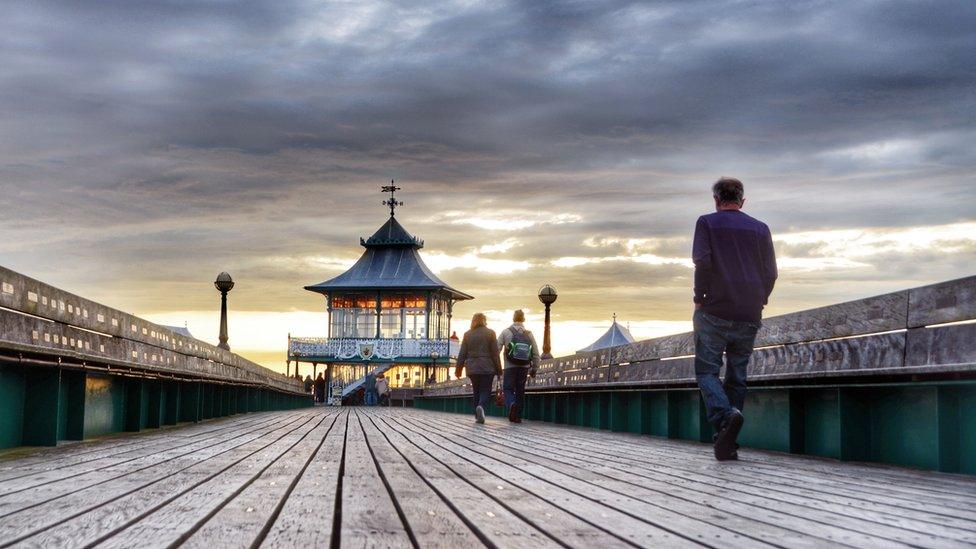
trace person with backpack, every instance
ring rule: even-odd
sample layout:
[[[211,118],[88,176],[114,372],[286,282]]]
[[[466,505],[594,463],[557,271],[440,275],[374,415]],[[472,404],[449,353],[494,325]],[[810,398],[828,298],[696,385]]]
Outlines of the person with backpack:
[[[515,310],[513,317],[513,324],[501,332],[498,339],[498,345],[504,357],[503,389],[509,420],[514,423],[522,423],[521,414],[523,406],[526,382],[528,376],[535,377],[540,361],[539,349],[532,333],[524,327],[525,316],[523,310]]]
[[[465,333],[460,347],[455,374],[460,379],[463,369],[467,369],[467,374],[472,383],[474,412],[477,423],[483,424],[485,420],[485,409],[489,404],[495,376],[501,375],[502,371],[497,338],[494,331],[488,328],[486,316],[482,313],[476,313],[472,318],[470,330]]]

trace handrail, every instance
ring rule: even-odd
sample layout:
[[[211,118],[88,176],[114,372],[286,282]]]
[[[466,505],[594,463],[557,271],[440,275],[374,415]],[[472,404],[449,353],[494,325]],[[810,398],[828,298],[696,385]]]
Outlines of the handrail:
[[[4,328],[0,334],[0,347],[26,352],[72,357],[77,360],[122,365],[148,371],[157,371],[271,386],[280,390],[301,393],[301,383],[230,352],[130,314],[79,296],[0,266],[0,322]]]

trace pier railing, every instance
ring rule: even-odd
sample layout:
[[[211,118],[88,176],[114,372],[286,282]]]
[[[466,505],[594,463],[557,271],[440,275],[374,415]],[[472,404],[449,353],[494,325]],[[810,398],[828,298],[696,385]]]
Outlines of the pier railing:
[[[0,448],[25,445],[54,445],[60,440],[79,440],[117,431],[133,431],[251,411],[294,408],[311,405],[301,382],[260,366],[240,356],[124,312],[81,297],[0,266]]]
[[[743,441],[752,446],[846,459],[881,461],[949,471],[976,473],[976,443],[965,434],[976,428],[976,276],[764,319],[748,369],[750,384]],[[706,441],[713,430],[706,420],[694,377],[694,334],[683,333],[545,361],[527,387],[526,414],[529,418]],[[462,378],[426,387],[418,406],[464,412],[470,411],[470,382]]]
[[[444,362],[457,357],[460,346],[459,342],[451,339],[369,338],[323,338],[291,337],[289,341],[289,359],[303,361],[349,361],[353,362],[394,360],[405,361],[413,359],[422,362],[436,361]]]
[[[69,359],[82,367],[127,370],[138,373],[181,376],[266,386],[285,391],[300,392],[300,383],[230,352],[130,314],[73,294],[0,266],[0,354],[20,356],[24,354],[51,355]]]

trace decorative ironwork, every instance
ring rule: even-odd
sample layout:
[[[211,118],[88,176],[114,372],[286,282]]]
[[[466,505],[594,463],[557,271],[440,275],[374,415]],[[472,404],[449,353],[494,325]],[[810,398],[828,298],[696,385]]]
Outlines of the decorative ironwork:
[[[308,357],[341,360],[400,360],[415,359],[427,361],[436,358],[456,358],[460,347],[457,341],[446,339],[405,339],[363,338],[291,338],[289,345],[289,357],[297,359]]]
[[[390,192],[390,198],[383,201],[383,205],[390,207],[390,214],[392,218],[395,214],[395,207],[404,205],[404,203],[395,199],[395,192],[402,189],[394,185],[394,180],[391,180],[391,184],[382,187],[382,193]]]

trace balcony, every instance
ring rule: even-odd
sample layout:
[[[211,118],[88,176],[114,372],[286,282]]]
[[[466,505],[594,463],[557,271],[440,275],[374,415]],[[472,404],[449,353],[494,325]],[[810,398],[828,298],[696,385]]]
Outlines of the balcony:
[[[329,362],[333,361],[354,362],[408,362],[412,361],[429,363],[435,360],[439,363],[445,363],[457,358],[460,346],[459,341],[447,339],[397,339],[375,338],[290,338],[288,351],[290,360]]]

